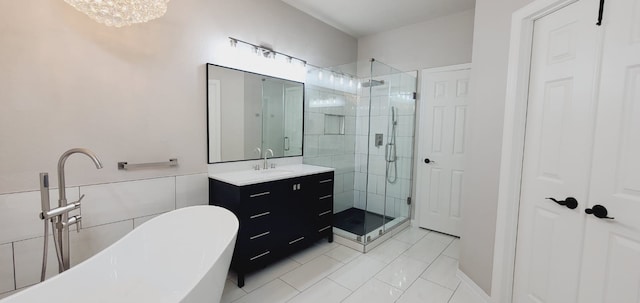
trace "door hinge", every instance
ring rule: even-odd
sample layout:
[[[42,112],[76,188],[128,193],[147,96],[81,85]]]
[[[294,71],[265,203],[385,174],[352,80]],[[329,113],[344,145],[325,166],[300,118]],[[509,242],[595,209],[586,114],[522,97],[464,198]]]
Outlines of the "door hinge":
[[[411,197],[407,197],[407,205],[411,205]]]
[[[413,92],[413,95],[412,93],[413,97],[412,95],[413,99],[416,100],[417,100],[417,92]]]

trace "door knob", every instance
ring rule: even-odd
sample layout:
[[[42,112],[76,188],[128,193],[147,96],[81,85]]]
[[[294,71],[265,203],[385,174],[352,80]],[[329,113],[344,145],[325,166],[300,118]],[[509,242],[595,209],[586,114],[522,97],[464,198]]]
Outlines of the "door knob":
[[[428,164],[430,163],[434,163],[436,162],[429,159],[430,158],[425,158],[424,161],[424,163]]]
[[[568,197],[564,200],[560,200],[560,201],[550,197],[549,197],[545,199],[547,199],[551,200],[557,203],[557,204],[565,206],[570,209],[574,209],[577,208],[578,204],[578,201],[573,197]]]
[[[594,215],[598,218],[603,219],[614,219],[614,217],[608,217],[608,213],[607,208],[601,205],[595,205],[591,208],[589,208],[585,209],[585,213]]]

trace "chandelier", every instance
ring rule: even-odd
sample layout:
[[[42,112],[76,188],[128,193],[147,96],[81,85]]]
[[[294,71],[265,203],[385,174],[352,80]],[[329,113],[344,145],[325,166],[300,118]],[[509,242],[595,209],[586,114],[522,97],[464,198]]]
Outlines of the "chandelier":
[[[110,26],[120,27],[130,25],[136,23],[143,23],[161,17],[166,13],[168,0],[63,0],[78,10],[84,13],[97,22]]]

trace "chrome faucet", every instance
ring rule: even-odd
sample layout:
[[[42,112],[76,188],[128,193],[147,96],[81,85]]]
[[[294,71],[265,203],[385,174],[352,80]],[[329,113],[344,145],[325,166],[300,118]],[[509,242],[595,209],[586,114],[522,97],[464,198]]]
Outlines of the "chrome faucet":
[[[59,159],[58,164],[58,186],[59,194],[58,207],[50,210],[48,190],[49,190],[48,173],[40,173],[41,187],[42,212],[39,217],[45,221],[45,233],[47,228],[47,220],[51,220],[56,230],[53,233],[60,273],[70,268],[69,229],[70,226],[75,224],[78,231],[80,230],[81,219],[80,215],[69,217],[68,213],[73,210],[79,208],[84,195],[81,196],[78,201],[68,203],[66,198],[65,177],[64,169],[67,158],[71,155],[77,153],[85,154],[93,161],[97,169],[101,169],[103,167],[100,161],[92,151],[84,148],[74,148],[63,153]],[[43,257],[42,281],[44,277],[46,263],[46,251]],[[45,241],[48,237],[45,234]],[[45,242],[45,249],[47,247]]]
[[[263,169],[268,169],[268,153],[270,153],[272,158],[274,155],[273,151],[272,149],[268,149],[266,150],[265,151],[264,156]]]

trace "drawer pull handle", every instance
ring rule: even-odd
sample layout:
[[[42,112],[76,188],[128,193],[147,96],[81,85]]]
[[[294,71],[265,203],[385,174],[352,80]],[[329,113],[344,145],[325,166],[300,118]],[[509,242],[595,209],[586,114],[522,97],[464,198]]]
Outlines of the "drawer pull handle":
[[[306,237],[301,237],[299,238],[289,242],[290,245],[300,241],[304,239]]]
[[[251,237],[250,236],[250,240],[256,239],[267,235],[271,233],[268,231],[257,235],[255,235]]]
[[[328,195],[326,195],[319,198],[319,200],[328,199],[326,198],[330,198],[333,196],[330,194]]]
[[[319,181],[319,183],[325,183],[333,181],[333,179],[327,179]]]
[[[264,256],[270,253],[270,251],[267,251],[263,253],[258,255],[251,258],[250,257],[250,261],[252,261],[259,258]]]
[[[250,195],[250,198],[258,197],[261,196],[268,195],[271,193],[267,191],[268,192],[264,192]]]
[[[268,211],[266,212],[250,216],[250,219],[252,219],[268,215],[271,213]]]
[[[317,215],[320,216],[318,217],[331,213],[331,210],[330,210],[323,212]]]
[[[318,232],[321,232],[330,228],[332,226],[327,226],[323,228],[318,230]]]

